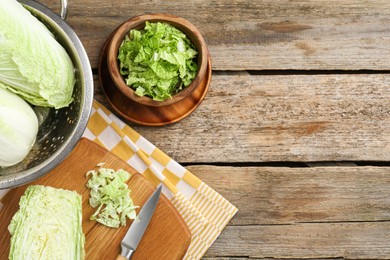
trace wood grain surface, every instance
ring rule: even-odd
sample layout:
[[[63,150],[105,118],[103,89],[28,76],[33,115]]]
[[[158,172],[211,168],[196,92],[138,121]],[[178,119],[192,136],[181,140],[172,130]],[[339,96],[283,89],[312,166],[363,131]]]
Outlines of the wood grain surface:
[[[390,167],[317,167],[313,168],[265,167],[252,167],[206,166],[187,166],[188,170],[207,183],[212,183],[214,188],[240,209],[229,224],[236,226],[265,225],[285,225],[298,223],[337,222],[375,222],[390,221]]]
[[[390,74],[291,75],[251,75],[245,72],[233,73],[220,73],[214,72],[208,93],[200,106],[188,117],[178,123],[157,129],[131,125],[139,132],[157,146],[178,161],[191,163],[208,162],[222,162],[226,163],[239,162],[300,161],[361,161],[365,160],[384,161],[390,160],[390,147],[388,143],[390,136]],[[96,93],[95,98],[107,105],[99,84],[95,79]]]
[[[73,190],[82,195],[83,232],[86,238],[85,249],[85,259],[104,260],[115,259],[120,252],[120,244],[132,221],[127,221],[127,226],[116,229],[107,227],[89,219],[96,210],[89,205],[89,189],[85,186],[88,180],[84,175],[90,170],[96,169],[97,164],[104,162],[104,167],[111,168],[115,170],[124,169],[133,175],[128,183],[132,198],[135,205],[142,206],[154,191],[155,187],[126,163],[100,146],[86,139],[82,139],[68,157],[48,174],[34,182],[11,190],[1,201],[4,206],[0,211],[0,255],[0,259],[8,259],[10,238],[7,228],[13,215],[18,209],[19,200],[28,186],[34,184],[51,186],[57,188]],[[191,237],[189,230],[181,216],[165,196],[161,196],[154,214],[142,239],[134,254],[132,259],[164,259],[169,260],[182,258],[187,250]]]
[[[210,184],[221,194],[239,208],[238,213],[207,253],[204,259],[235,259],[241,256],[255,259],[268,258],[311,258],[316,259],[320,258],[371,259],[388,259],[390,255],[390,248],[388,244],[390,237],[390,167],[327,167],[305,168],[271,167],[231,167],[205,166],[188,166],[187,169],[194,173],[205,182]]]
[[[73,27],[85,46],[93,67],[97,67],[99,55],[98,51],[114,28],[131,17],[147,13],[166,13],[184,17],[200,29],[209,47],[214,68],[218,70],[271,70],[280,69],[359,70],[363,69],[390,70],[390,61],[383,57],[390,56],[390,30],[388,25],[390,21],[390,2],[386,0],[363,1],[357,0],[340,1],[325,0],[321,1],[269,0],[248,1],[236,0],[215,1],[203,0],[192,1],[188,0],[178,1],[155,0],[151,1],[128,1],[124,0],[110,1],[84,0],[80,1],[69,1],[69,10],[68,23]],[[39,0],[58,12],[58,1]]]
[[[351,259],[388,259],[390,254],[388,243],[390,236],[390,227],[389,223],[329,223],[325,224],[313,223],[307,223],[291,225],[267,226],[228,226],[225,231],[210,249],[207,254],[211,256],[215,255],[222,256],[243,256],[265,258],[290,258],[306,259],[327,258],[332,259],[336,258]]]

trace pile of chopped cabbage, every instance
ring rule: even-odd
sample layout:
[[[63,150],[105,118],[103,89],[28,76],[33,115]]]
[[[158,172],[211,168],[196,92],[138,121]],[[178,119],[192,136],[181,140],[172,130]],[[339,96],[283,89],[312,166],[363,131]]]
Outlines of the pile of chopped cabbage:
[[[121,169],[115,172],[113,169],[103,168],[102,167],[96,170],[87,171],[86,177],[91,176],[87,183],[87,186],[90,190],[90,197],[89,202],[92,207],[98,210],[89,218],[109,227],[117,228],[117,227],[126,225],[126,218],[133,219],[137,218],[135,209],[139,206],[134,206],[133,201],[130,196],[130,190],[126,182],[130,179],[130,174],[124,170]]]
[[[81,196],[72,191],[37,185],[32,185],[27,188],[19,203],[20,207],[16,214],[14,215],[8,228],[11,235],[11,243],[9,259],[14,260],[26,259],[30,260],[47,259],[66,259],[79,260],[84,259],[84,246],[85,238],[82,229],[82,209]]]
[[[196,48],[183,32],[168,24],[159,22],[146,22],[145,28],[141,31],[137,30],[131,30],[129,35],[125,39],[119,49],[118,59],[120,62],[120,72],[126,79],[126,84],[135,90],[135,93],[140,96],[148,96],[158,101],[162,101],[170,98],[191,83],[197,73],[198,67],[196,61],[197,53]]]

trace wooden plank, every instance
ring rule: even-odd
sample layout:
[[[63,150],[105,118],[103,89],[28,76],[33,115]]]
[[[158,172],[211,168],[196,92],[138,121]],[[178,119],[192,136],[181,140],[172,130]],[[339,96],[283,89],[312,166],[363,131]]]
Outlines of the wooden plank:
[[[202,257],[202,259],[207,260],[247,260],[249,259],[254,260],[258,260],[261,258],[254,258],[245,256],[241,257],[221,257],[215,256],[217,257]],[[273,260],[277,260],[276,258],[272,258]],[[264,259],[263,257],[262,259]]]
[[[218,73],[214,72],[209,90],[204,101],[195,112],[183,120],[170,126],[155,128],[130,125],[162,150],[180,162],[231,162],[304,161],[360,161],[365,160],[390,161],[390,148],[388,144],[390,135],[390,74],[288,75],[250,75],[246,73]],[[96,82],[96,99],[106,103],[98,82]]]
[[[187,169],[213,188],[237,207],[238,211],[229,224],[234,225],[252,225],[287,224],[307,222],[390,221],[390,167],[326,167],[304,168],[272,167],[232,167],[210,166],[186,166]]]
[[[388,244],[390,237],[390,222],[385,222],[367,223],[363,222],[361,223],[311,223],[288,225],[252,226],[228,226],[207,252],[205,257],[220,256],[230,257],[239,256],[283,258],[338,258],[343,257],[349,259],[390,259],[390,248]]]
[[[202,259],[205,260],[250,260],[268,260],[287,260],[285,259],[292,260],[300,260],[304,259],[317,260],[329,260],[329,258],[325,257],[307,258],[294,258],[290,257],[286,258],[282,258],[268,257],[266,258],[260,257],[240,256],[235,257],[211,256],[212,257],[207,256],[203,256]],[[340,257],[336,259],[345,259]]]
[[[239,0],[211,1],[207,0],[189,1],[191,0],[175,1],[158,0],[154,1],[133,1],[119,0],[114,3],[107,1],[82,0],[78,1],[70,1],[68,22],[74,29],[86,47],[93,67],[96,67],[100,49],[108,36],[119,24],[131,17],[146,13],[168,13],[184,17],[200,29],[208,44],[213,60],[213,68],[217,70],[309,69],[328,70],[338,69],[343,70],[354,70],[365,69],[390,70],[390,60],[384,58],[390,55],[390,30],[388,25],[390,21],[390,2],[386,0],[364,1],[352,0],[335,3],[331,0],[316,1],[304,0],[300,1],[274,0],[245,1]],[[39,0],[54,10],[58,10],[58,1],[46,0]]]
[[[356,163],[352,162],[309,162],[305,164],[310,167],[332,167],[336,166],[345,167],[352,167],[359,166]]]

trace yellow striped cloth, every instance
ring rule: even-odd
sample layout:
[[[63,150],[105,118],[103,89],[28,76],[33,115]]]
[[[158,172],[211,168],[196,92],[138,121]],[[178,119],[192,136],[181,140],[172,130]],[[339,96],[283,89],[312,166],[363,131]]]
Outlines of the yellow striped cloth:
[[[180,213],[190,229],[192,236],[192,240],[190,246],[184,259],[200,259],[215,240],[227,224],[237,211],[237,208],[215,191],[143,137],[122,121],[102,105],[94,100],[92,111],[88,125],[83,136],[99,144],[118,156],[156,185],[163,184],[163,192]]]

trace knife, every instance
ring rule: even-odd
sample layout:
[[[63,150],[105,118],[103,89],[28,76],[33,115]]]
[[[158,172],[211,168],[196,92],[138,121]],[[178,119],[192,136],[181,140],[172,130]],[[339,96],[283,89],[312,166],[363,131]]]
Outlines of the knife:
[[[151,196],[146,202],[142,208],[138,215],[138,220],[133,221],[133,222],[126,234],[121,242],[121,254],[117,256],[116,260],[120,260],[131,259],[132,254],[136,249],[139,243],[143,236],[157,205],[161,193],[162,185],[155,190]]]

